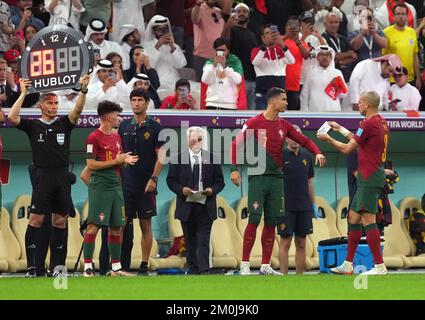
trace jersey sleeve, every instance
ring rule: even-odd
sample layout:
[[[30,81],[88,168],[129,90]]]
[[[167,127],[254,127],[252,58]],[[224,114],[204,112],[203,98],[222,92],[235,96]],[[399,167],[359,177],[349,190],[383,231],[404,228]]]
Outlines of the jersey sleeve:
[[[314,171],[313,160],[311,156],[309,154],[308,156],[308,166],[309,164],[308,173],[308,179],[314,178]]]
[[[73,125],[69,119],[68,115],[65,116],[62,116],[60,119],[60,120],[63,124],[67,131],[69,132],[75,127],[74,123]]]
[[[96,160],[97,158],[98,152],[98,148],[97,139],[96,139],[94,134],[92,132],[87,139],[86,144],[86,149],[87,159],[92,159]]]
[[[34,127],[34,121],[32,120],[25,119],[21,117],[19,124],[16,127],[16,128],[25,132],[29,135],[31,135],[32,132]]]
[[[282,120],[286,122],[287,130],[287,137],[293,140],[302,146],[315,155],[321,154],[321,151],[314,142],[302,134],[297,131],[293,126],[293,125],[288,122],[284,120]]]
[[[353,138],[357,143],[359,145],[363,145],[368,138],[373,134],[372,129],[373,131],[373,127],[368,124],[368,122],[364,121],[363,120],[360,124],[360,125],[356,132],[353,136]]]
[[[246,130],[249,129],[254,129],[255,125],[255,118],[252,118],[247,121],[246,121],[241,130],[236,136],[234,140],[232,141],[230,149],[231,171],[238,171],[237,167],[238,161],[237,157],[238,155],[238,150],[253,133],[253,130]]]

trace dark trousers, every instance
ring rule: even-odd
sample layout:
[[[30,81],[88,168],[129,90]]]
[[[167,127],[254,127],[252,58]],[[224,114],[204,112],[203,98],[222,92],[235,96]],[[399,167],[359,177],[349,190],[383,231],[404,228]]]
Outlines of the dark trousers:
[[[288,104],[287,109],[290,110],[299,111],[300,109],[300,92],[296,91],[287,91],[287,98]]]
[[[204,205],[194,203],[191,210],[188,221],[184,222],[181,222],[186,245],[186,256],[189,269],[191,274],[207,273],[209,269],[210,243],[210,239],[211,229],[213,221],[209,218]]]

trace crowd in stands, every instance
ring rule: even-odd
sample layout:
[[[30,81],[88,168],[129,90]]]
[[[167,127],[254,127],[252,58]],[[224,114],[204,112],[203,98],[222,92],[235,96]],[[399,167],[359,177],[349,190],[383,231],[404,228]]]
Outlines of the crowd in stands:
[[[0,106],[10,108],[19,95],[18,76],[18,58],[33,36],[44,27],[54,24],[66,25],[82,32],[86,41],[91,43],[94,50],[95,70],[91,78],[86,108],[94,110],[99,102],[106,99],[119,103],[124,110],[130,110],[129,94],[135,87],[148,91],[151,101],[148,109],[166,109],[261,110],[266,107],[265,94],[270,87],[279,87],[287,90],[288,109],[309,112],[333,112],[357,110],[358,98],[364,89],[377,91],[381,97],[380,111],[396,111],[425,110],[425,34],[425,8],[423,0],[243,0],[6,0],[0,2]],[[73,89],[57,92],[61,106],[71,106],[78,95]],[[34,107],[40,96],[36,93],[27,95],[23,107]]]

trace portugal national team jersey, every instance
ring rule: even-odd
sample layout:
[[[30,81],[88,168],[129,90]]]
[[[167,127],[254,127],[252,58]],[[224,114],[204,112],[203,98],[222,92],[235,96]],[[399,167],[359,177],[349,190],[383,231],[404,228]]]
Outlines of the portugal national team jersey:
[[[257,170],[258,174],[278,175],[282,175],[283,162],[282,153],[286,137],[292,139],[311,152],[316,155],[322,153],[313,142],[303,135],[296,131],[296,130],[290,123],[283,119],[271,120],[267,120],[262,113],[248,120],[244,125],[241,132],[237,135],[236,139],[232,142],[231,157],[233,166],[242,162],[236,159],[236,150],[253,135],[255,143],[259,148],[260,151],[265,149],[266,159],[265,163],[260,163],[256,164],[248,163],[252,166],[264,167],[264,172]]]
[[[116,133],[112,133],[109,135],[105,134],[97,128],[95,131],[90,134],[86,142],[87,158],[99,161],[107,161],[114,160],[118,153],[122,152],[122,144],[120,136]],[[96,186],[106,189],[113,189],[120,186],[120,166],[115,166],[105,169],[94,171],[90,182],[90,186]]]
[[[354,137],[354,138],[358,145],[358,170],[360,174],[357,180],[357,184],[360,186],[383,187],[385,180],[383,165],[386,159],[389,139],[389,129],[386,120],[379,115],[375,115],[370,118],[361,121],[360,126]]]

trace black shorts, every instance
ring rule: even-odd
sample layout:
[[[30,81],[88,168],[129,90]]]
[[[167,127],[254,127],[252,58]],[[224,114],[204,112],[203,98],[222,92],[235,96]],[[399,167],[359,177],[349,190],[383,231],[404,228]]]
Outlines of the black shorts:
[[[156,204],[156,197],[154,193],[144,193],[144,191],[135,191],[123,190],[124,199],[125,213],[127,218],[133,219],[138,218],[142,220],[147,220],[157,215]]]
[[[285,213],[282,224],[278,226],[277,230],[279,235],[283,237],[291,237],[295,234],[296,237],[305,237],[309,234],[313,234],[313,226],[312,221],[313,215],[312,211],[289,211],[288,209]]]
[[[48,215],[52,213],[65,214],[69,214],[71,207],[72,200],[71,197],[71,184],[67,167],[64,169],[43,169],[37,168],[34,173],[32,199],[30,209],[30,213],[44,215]]]

